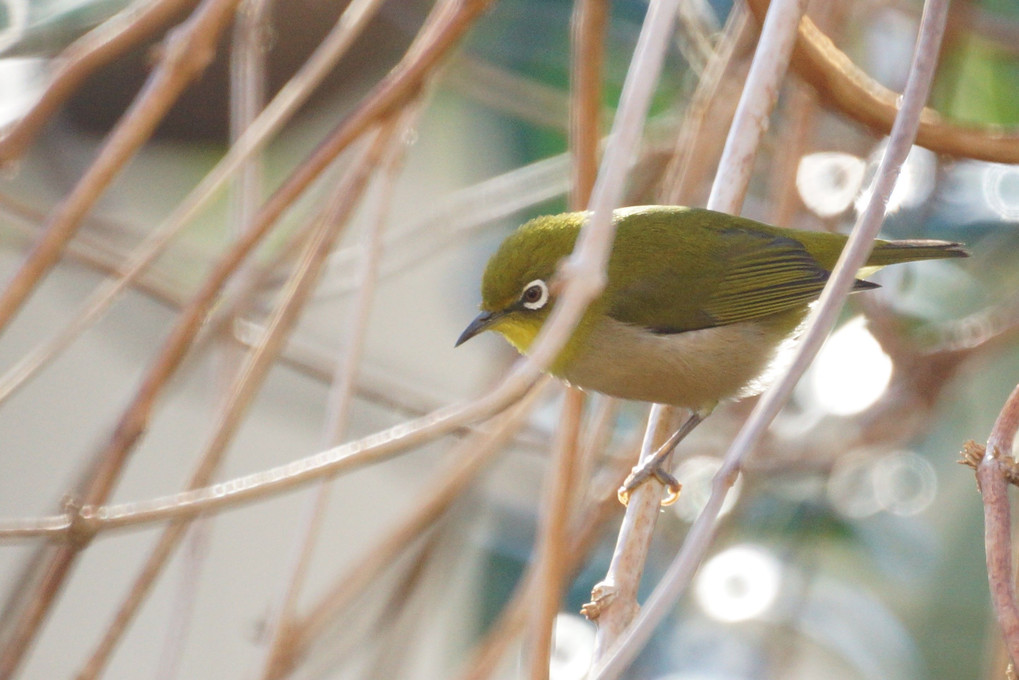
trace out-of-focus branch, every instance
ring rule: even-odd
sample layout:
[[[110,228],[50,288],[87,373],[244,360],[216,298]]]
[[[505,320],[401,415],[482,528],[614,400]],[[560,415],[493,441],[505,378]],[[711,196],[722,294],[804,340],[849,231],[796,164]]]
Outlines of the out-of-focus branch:
[[[792,61],[793,70],[816,90],[822,102],[882,135],[887,135],[892,128],[899,106],[900,95],[882,86],[860,69],[808,18],[804,17],[800,23],[797,42]],[[932,109],[924,108],[915,142],[937,153],[1001,163],[1019,163],[1019,132],[997,126],[966,125],[949,121]],[[771,0],[748,0],[748,4],[759,20],[763,18]]]
[[[572,164],[572,185],[571,210],[581,210],[587,205],[596,179],[598,164],[598,147],[601,136],[601,103],[604,55],[603,47],[608,21],[608,3],[604,0],[578,0],[575,5],[571,26],[571,61],[573,68],[571,73],[570,140]]]
[[[375,199],[367,235],[363,240],[358,291],[350,317],[347,348],[336,359],[326,410],[327,419],[322,438],[325,447],[339,444],[345,435],[363,352],[382,254],[382,237],[395,184],[404,155],[391,154],[391,158],[382,170],[383,189]],[[291,625],[323,523],[328,506],[332,479],[323,479],[307,501],[308,505],[294,548],[294,558],[268,627],[266,660],[263,665],[267,675],[276,664],[276,658],[285,653],[290,640],[286,632]],[[409,130],[418,112],[412,109],[404,114],[403,130]]]
[[[568,534],[572,510],[585,489],[580,478],[581,456],[580,435],[585,395],[575,388],[567,388],[546,482],[537,540],[535,545],[534,592],[529,612],[530,630],[526,644],[528,675],[532,680],[548,680],[554,635],[554,627],[565,587]],[[604,53],[603,47],[608,9],[605,0],[582,0],[575,5],[571,25],[571,48],[572,60],[570,112],[570,144],[573,184],[570,199],[571,210],[583,210],[590,200],[598,170],[598,146],[600,139],[600,98],[602,89]]]
[[[71,192],[57,207],[47,221],[46,229],[0,296],[0,333],[5,328],[34,289],[37,283],[57,261],[66,244],[75,233],[86,215],[113,180],[150,136],[169,109],[192,80],[200,74],[213,59],[218,38],[232,16],[238,0],[204,0],[191,18],[167,36],[159,65],[112,132],[97,157]]]
[[[620,508],[616,493],[618,482],[630,467],[637,448],[635,442],[620,448],[630,454],[613,456],[593,482],[591,493],[585,500],[587,501],[574,516],[567,548],[564,552],[564,568],[569,573],[573,573],[582,566],[599,537],[606,522],[619,514]],[[533,601],[538,584],[532,563],[518,583],[509,601],[503,608],[499,617],[473,651],[471,659],[465,663],[463,672],[457,676],[458,680],[485,680],[493,675],[512,644],[520,637],[528,621],[527,612]],[[584,447],[583,458],[588,459],[597,455],[599,443],[605,443],[597,436]]]
[[[386,566],[392,564],[411,542],[433,524],[478,476],[510,437],[521,427],[542,389],[538,385],[513,407],[493,420],[486,432],[479,432],[459,444],[450,457],[450,463],[437,473],[435,483],[429,486],[421,499],[413,505],[412,511],[351,567],[341,575],[312,609],[300,617],[286,621],[279,635],[280,641],[264,670],[263,679],[268,680],[282,678],[293,668],[308,647],[325,632],[328,626],[364,589]]]
[[[742,84],[732,74],[738,48],[748,39],[753,24],[743,4],[736,4],[730,14],[714,52],[702,74],[692,98],[686,109],[671,155],[662,189],[662,203],[673,205],[694,205],[695,188],[708,184],[706,178],[715,164],[725,136],[723,132],[731,122]]]
[[[267,75],[267,42],[270,29],[269,14],[273,0],[242,0],[233,23],[230,47],[229,139],[233,144],[265,106]],[[164,641],[154,680],[176,680],[198,602],[203,576],[207,567],[214,517],[198,519],[185,528],[181,540],[186,541],[178,568],[177,589],[172,598],[173,606],[164,634]],[[231,188],[230,233],[236,236],[242,232],[261,203],[263,192],[263,160],[261,154],[253,154],[243,165]],[[227,333],[217,336],[216,373],[217,390],[225,395],[221,401],[228,399],[233,375],[243,360],[244,353]],[[260,279],[259,271],[246,268],[241,273],[235,285],[242,288],[249,279]],[[103,637],[106,650],[111,651],[116,641],[108,628]],[[160,565],[167,567],[168,556]],[[134,598],[140,607],[142,597]],[[231,315],[229,323],[238,317]],[[87,680],[82,674],[77,680]]]
[[[251,350],[241,366],[217,415],[213,433],[188,484],[188,488],[192,489],[209,484],[248,407],[258,393],[258,389],[310,295],[331,247],[345,226],[367,181],[387,146],[393,143],[394,125],[389,125],[378,133],[366,155],[354,167],[347,180],[340,185],[319,220],[315,235],[309,242],[280,298],[261,343]],[[79,677],[85,680],[97,677],[123,633],[187,530],[187,522],[175,522],[165,529],[117,614],[114,624],[108,627],[99,647]]]
[[[55,61],[56,66],[42,95],[24,116],[11,126],[0,139],[0,166],[14,162],[22,156],[48,121],[92,73],[114,60],[165,26],[168,21],[188,7],[196,4],[196,0],[139,0],[81,37],[65,49]]]
[[[529,648],[529,668],[528,677],[532,680],[548,680],[555,622],[565,585],[570,518],[575,498],[585,490],[577,484],[578,461],[581,454],[580,433],[585,396],[577,388],[568,388],[559,425],[545,491],[535,558],[535,597],[531,600]]]
[[[49,222],[46,230],[0,298],[0,329],[10,320],[41,278],[56,261],[66,242],[73,235],[84,216],[113,178],[147,138],[183,89],[211,61],[217,38],[230,18],[237,0],[205,0],[191,18],[168,37],[162,63],[115,129],[98,157],[72,192],[60,205]],[[0,654],[0,678],[5,680],[13,675],[36,636],[82,545],[67,545],[57,549],[45,569],[45,574],[12,630],[11,636]],[[104,498],[109,489],[100,483],[98,498]]]

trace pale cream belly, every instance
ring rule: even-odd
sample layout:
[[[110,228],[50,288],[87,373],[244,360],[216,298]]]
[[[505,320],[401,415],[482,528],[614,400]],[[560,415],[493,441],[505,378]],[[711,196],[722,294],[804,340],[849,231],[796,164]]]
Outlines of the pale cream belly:
[[[593,329],[585,344],[586,349],[571,358],[569,368],[560,376],[577,386],[621,398],[675,405],[695,409],[710,409],[721,400],[757,394],[763,388],[757,379],[767,371],[776,354],[776,332],[756,322],[747,322],[673,334],[656,334],[606,317]]]

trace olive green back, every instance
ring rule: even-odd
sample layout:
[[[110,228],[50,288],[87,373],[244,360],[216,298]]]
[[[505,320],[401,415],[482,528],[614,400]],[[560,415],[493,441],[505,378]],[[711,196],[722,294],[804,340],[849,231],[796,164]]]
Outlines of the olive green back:
[[[818,297],[846,241],[845,235],[784,229],[712,211],[669,206],[646,206],[615,211],[616,235],[608,267],[608,286],[594,306],[616,319],[662,333],[673,333],[758,319],[803,306]],[[483,308],[498,310],[516,298],[525,284],[535,279],[550,280],[559,260],[570,253],[587,214],[580,212],[533,219],[509,237],[490,261],[483,286]],[[957,244],[935,241],[877,241],[867,265],[876,267],[894,263],[966,255]],[[872,288],[876,285],[858,280],[856,289]]]

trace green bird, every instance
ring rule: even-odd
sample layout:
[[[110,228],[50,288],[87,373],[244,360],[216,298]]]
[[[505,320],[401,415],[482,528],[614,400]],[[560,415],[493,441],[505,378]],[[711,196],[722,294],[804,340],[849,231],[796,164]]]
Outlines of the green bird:
[[[841,234],[785,229],[714,211],[673,206],[639,206],[614,210],[615,235],[603,292],[590,305],[548,371],[578,387],[625,399],[661,403],[691,409],[693,422],[682,427],[687,433],[722,401],[758,394],[766,384],[762,379],[788,339],[794,336],[823,288],[848,238]],[[570,254],[589,213],[577,212],[534,218],[507,237],[486,267],[481,288],[481,312],[460,335],[456,346],[486,330],[495,330],[525,355],[550,313],[556,298],[554,279],[558,263]],[[968,256],[959,243],[931,240],[876,241],[861,277],[886,264]],[[858,278],[853,291],[872,289],[878,285]],[[664,479],[662,470],[651,472]]]

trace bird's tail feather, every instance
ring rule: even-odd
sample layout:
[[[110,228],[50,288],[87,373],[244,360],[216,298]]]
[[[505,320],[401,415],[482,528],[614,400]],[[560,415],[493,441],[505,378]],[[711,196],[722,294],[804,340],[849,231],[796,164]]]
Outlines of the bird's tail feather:
[[[935,240],[911,239],[913,240],[878,241],[875,246],[867,263],[867,267],[879,267],[891,264],[913,261],[962,257],[968,257],[969,254],[960,243]]]

